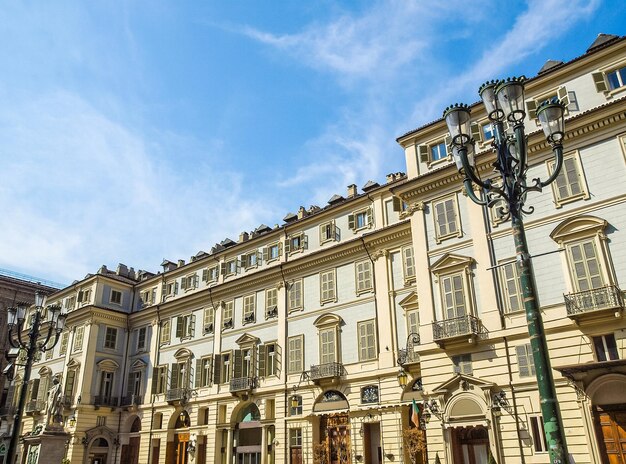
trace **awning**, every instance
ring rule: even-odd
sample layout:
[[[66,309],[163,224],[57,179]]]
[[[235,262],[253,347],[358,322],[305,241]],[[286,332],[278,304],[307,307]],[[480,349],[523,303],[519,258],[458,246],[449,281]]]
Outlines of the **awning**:
[[[599,370],[610,371],[616,368],[626,366],[626,359],[615,360],[598,362],[594,362],[570,365],[565,366],[553,367],[556,370],[560,372],[567,377],[572,377],[576,373],[583,373],[595,370]]]

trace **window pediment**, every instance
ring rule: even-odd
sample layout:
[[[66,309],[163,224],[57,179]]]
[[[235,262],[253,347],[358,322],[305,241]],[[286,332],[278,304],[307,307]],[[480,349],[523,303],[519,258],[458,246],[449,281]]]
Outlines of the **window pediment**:
[[[105,359],[98,362],[97,365],[102,371],[115,371],[119,369],[119,364],[115,361],[111,359]]]
[[[337,315],[333,314],[323,314],[314,321],[314,325],[319,328],[322,327],[334,326],[338,326],[344,322],[341,317]]]
[[[174,358],[178,360],[182,359],[191,358],[193,357],[193,353],[188,349],[184,348],[180,348],[182,349],[177,350],[174,355]]]
[[[402,308],[406,310],[417,309],[419,306],[418,296],[415,292],[411,292],[411,293],[399,302],[399,304]]]
[[[80,368],[80,362],[76,361],[76,359],[71,359],[68,364],[67,367],[69,369],[76,369]]]
[[[431,271],[436,274],[442,274],[446,273],[450,271],[459,270],[465,268],[469,268],[470,265],[474,263],[474,259],[470,257],[447,253],[430,266]]]
[[[257,344],[260,340],[259,338],[252,335],[248,333],[245,333],[235,341],[240,346],[249,345],[253,345]]]
[[[147,363],[141,359],[136,359],[138,360],[134,361],[130,367],[131,371],[137,371],[146,369],[147,365]]]
[[[480,390],[495,388],[495,384],[491,382],[487,382],[471,376],[463,374],[457,374],[433,389],[432,394],[449,394],[459,390],[467,390],[477,386]]]
[[[38,371],[39,377],[51,376],[51,371],[49,367],[45,366],[44,366]]]
[[[597,234],[601,234],[608,225],[608,221],[592,216],[587,215],[583,216],[579,216],[567,219],[561,223],[551,232],[550,237],[558,243],[561,243],[568,240],[583,237],[589,237]]]

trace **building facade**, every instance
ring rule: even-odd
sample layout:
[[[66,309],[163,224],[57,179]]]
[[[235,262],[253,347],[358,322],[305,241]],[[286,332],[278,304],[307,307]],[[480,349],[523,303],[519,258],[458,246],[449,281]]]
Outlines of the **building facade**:
[[[334,195],[325,207],[301,208],[275,227],[262,226],[193,256],[189,263],[164,261],[158,275],[120,265],[115,271],[104,268],[47,298],[68,312],[67,327],[54,351],[36,363],[29,393],[32,400],[43,399],[55,375],[62,381],[68,434],[67,455],[72,463],[268,464],[333,463],[411,462],[404,433],[413,429],[425,440],[414,462],[483,463],[492,455],[499,462],[548,463],[537,390],[509,224],[497,215],[499,210],[479,207],[462,193],[462,183],[446,144],[446,125],[441,119],[398,138],[406,156],[407,173],[390,174],[384,186],[370,181],[360,191],[352,184],[345,196]],[[528,199],[535,212],[525,220],[568,449],[576,463],[625,462],[626,445],[619,431],[626,418],[626,325],[621,288],[626,288],[626,189],[623,182],[626,172],[626,38],[601,35],[585,54],[567,63],[550,62],[526,84],[529,178],[543,176],[552,169],[550,153],[534,114],[537,103],[555,95],[567,104],[564,169],[554,185]],[[474,105],[476,162],[482,176],[491,176],[491,129],[482,107]],[[42,420],[42,410],[27,410],[22,433],[30,431]],[[398,386],[399,365],[408,376],[407,386]]]

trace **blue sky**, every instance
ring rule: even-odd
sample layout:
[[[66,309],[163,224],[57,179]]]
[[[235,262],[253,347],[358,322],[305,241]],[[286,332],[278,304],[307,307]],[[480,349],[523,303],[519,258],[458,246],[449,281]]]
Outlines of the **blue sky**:
[[[114,269],[119,261],[137,269],[158,270],[161,259],[185,259],[227,237],[234,239],[262,223],[272,226],[300,206],[323,205],[335,193],[344,194],[347,184],[363,185],[370,179],[383,183],[385,174],[404,170],[404,155],[394,138],[439,116],[450,102],[476,102],[478,86],[488,79],[522,74],[533,77],[547,59],[569,60],[582,54],[600,32],[625,35],[626,1],[590,0],[502,0],[334,1],[121,1],[59,2],[5,2],[0,10],[0,206],[0,267],[68,284],[105,264]]]

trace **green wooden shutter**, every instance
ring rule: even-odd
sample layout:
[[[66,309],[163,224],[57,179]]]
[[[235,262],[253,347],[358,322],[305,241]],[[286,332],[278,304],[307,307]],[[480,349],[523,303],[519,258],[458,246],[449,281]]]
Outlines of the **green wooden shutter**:
[[[126,392],[127,396],[129,396],[133,395],[134,391],[133,387],[134,383],[133,381],[134,379],[134,375],[133,373],[129,373],[127,377],[127,385]]]
[[[348,225],[349,229],[353,230],[356,228],[355,221],[355,215],[353,214],[349,214],[348,217]]]
[[[216,354],[214,357],[213,368],[213,383],[217,385],[221,384],[221,376],[222,358],[220,354]]]
[[[195,388],[198,388],[202,386],[202,362],[201,358],[196,360],[195,377]]]
[[[187,289],[188,286],[187,277],[183,277],[182,279],[181,277],[181,289],[183,290]]]
[[[196,316],[197,315],[193,314],[189,316],[188,333],[187,335],[191,337],[193,337],[195,334],[195,328]]]
[[[208,269],[204,269],[202,272],[202,281],[206,282],[207,280],[208,282]]]
[[[241,378],[242,376],[243,364],[243,354],[242,350],[235,350],[234,353],[234,360],[233,377],[231,378]]]
[[[397,212],[401,212],[402,210],[402,200],[399,198],[394,196],[393,198],[392,196],[393,211]]]
[[[281,256],[283,252],[283,246],[282,242],[279,242],[278,245],[278,256]]]
[[[516,351],[518,364],[519,373],[520,377],[526,377],[530,376],[530,368],[528,364],[528,360],[526,350],[526,345],[520,345],[516,347]]]
[[[305,250],[308,249],[308,236],[305,234],[303,234],[301,238],[301,248]]]
[[[471,123],[470,127],[471,137],[477,142],[482,142],[483,138],[483,134],[481,126],[477,123]]]
[[[269,252],[268,247],[264,247],[263,249],[262,247],[262,253],[263,259],[266,263],[269,259]]]
[[[81,303],[83,301],[84,293],[82,290],[80,291],[79,291],[78,295],[77,302]]]
[[[429,159],[429,153],[428,146],[426,145],[419,145],[418,148],[418,153],[420,162],[424,163],[428,163]]]
[[[174,335],[178,338],[180,338],[184,336],[184,317],[182,316],[178,316],[177,318],[176,331],[176,335]]]
[[[287,237],[285,241],[285,253],[290,253],[291,249],[291,238],[289,237]]]
[[[170,381],[170,389],[175,389],[179,388],[178,381],[179,380],[180,366],[178,363],[172,363]]]
[[[258,373],[259,377],[265,377],[267,376],[266,369],[266,351],[267,353],[266,347],[263,343],[261,346],[260,344],[258,351],[259,361],[258,366],[259,364],[259,369]]]
[[[10,384],[8,390],[5,402],[6,407],[7,406],[12,406],[14,398],[16,385],[14,384]]]
[[[600,72],[595,72],[597,73],[592,73],[592,76],[597,92],[604,92],[608,90],[608,87],[605,78],[604,73]]]
[[[274,359],[275,357],[274,368],[272,374],[277,375],[278,375],[282,366],[282,351],[280,346],[277,342],[275,345],[274,343]]]

